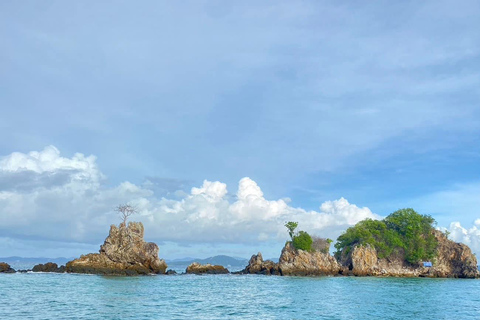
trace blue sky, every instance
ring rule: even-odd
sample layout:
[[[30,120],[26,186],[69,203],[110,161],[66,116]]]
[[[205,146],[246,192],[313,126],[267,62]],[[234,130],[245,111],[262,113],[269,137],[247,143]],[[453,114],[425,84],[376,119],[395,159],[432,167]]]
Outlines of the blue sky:
[[[146,224],[147,238],[160,244],[160,254],[168,258],[229,253],[246,257],[260,250],[267,256],[278,256],[286,234],[282,225],[286,219],[305,219],[299,226],[311,232],[333,237],[361,218],[384,216],[404,206],[435,217],[441,227],[450,228],[453,236],[480,251],[480,152],[480,4],[475,1],[383,1],[372,3],[325,1],[250,1],[120,2],[23,1],[0,3],[0,135],[0,239],[0,255],[73,256],[99,247],[110,224],[119,222],[110,209],[118,202],[132,202],[141,209],[138,219]]]

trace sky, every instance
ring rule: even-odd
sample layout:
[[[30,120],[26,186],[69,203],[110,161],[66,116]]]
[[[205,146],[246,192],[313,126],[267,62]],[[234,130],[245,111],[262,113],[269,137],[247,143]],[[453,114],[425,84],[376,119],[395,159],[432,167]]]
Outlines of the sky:
[[[114,207],[129,202],[139,210],[131,219],[144,222],[146,240],[158,243],[161,258],[202,257],[224,254],[247,258],[261,250],[264,257],[278,257],[288,235],[284,222],[298,220],[300,229],[315,235],[334,239],[350,226],[366,218],[379,219],[401,208],[411,207],[422,214],[432,214],[441,229],[451,231],[450,238],[467,244],[480,255],[480,38],[479,1],[236,1],[112,1],[84,2],[46,1],[0,1],[0,256],[73,257],[98,250],[111,225],[122,222]]]

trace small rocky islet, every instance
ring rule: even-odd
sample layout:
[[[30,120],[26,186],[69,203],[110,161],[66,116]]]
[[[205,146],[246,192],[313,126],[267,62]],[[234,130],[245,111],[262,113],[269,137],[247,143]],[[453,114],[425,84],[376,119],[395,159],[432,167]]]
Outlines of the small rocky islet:
[[[400,253],[393,258],[379,258],[376,249],[369,245],[357,245],[346,252],[342,252],[336,257],[329,254],[328,250],[316,251],[307,251],[295,248],[291,241],[287,242],[282,250],[278,263],[268,260],[264,261],[261,253],[253,255],[244,269],[232,274],[251,274],[289,276],[360,276],[405,277],[476,278],[480,277],[475,256],[467,245],[449,240],[445,234],[435,229],[434,235],[438,243],[435,256],[435,261],[431,267],[409,264]],[[98,253],[87,254],[68,262],[65,266],[59,266],[55,263],[37,264],[30,271],[37,272],[74,273],[129,276],[158,274],[163,275],[173,275],[178,273],[172,270],[167,270],[167,263],[158,257],[159,247],[154,243],[144,241],[144,228],[142,222],[129,222],[128,224],[112,225],[108,236]],[[207,264],[200,264],[195,262],[187,267],[185,274],[229,274],[229,270],[222,266]],[[17,272],[7,264],[0,261],[0,273],[14,273]],[[20,273],[28,270],[19,270]]]

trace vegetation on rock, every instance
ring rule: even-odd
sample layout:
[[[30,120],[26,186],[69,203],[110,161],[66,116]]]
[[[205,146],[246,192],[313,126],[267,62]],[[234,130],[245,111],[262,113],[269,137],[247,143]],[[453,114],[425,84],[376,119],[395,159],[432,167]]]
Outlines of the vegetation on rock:
[[[306,251],[312,251],[312,245],[313,241],[311,237],[307,232],[303,231],[299,231],[298,234],[294,235],[292,239],[292,243],[294,247],[294,248]]]
[[[298,222],[294,222],[290,221],[285,223],[285,227],[287,228],[291,239],[293,240],[293,238],[295,234],[295,230],[298,226]]]
[[[412,209],[408,208],[395,211],[383,220],[376,220],[368,219],[361,221],[354,226],[347,229],[343,234],[339,236],[335,245],[337,258],[342,254],[347,254],[352,250],[355,245],[370,245],[376,249],[378,258],[388,258],[394,256],[402,255],[407,262],[414,265],[422,260],[429,260],[434,258],[438,242],[434,234],[434,229],[435,221],[430,215],[421,215]]]
[[[290,222],[286,222],[284,226],[287,228],[291,239],[291,243],[295,249],[298,249],[310,252],[314,252],[329,253],[330,245],[334,240],[324,238],[316,237],[317,236],[311,237],[306,231],[302,231],[294,232],[298,226],[298,222],[288,221]]]
[[[313,240],[311,248],[312,248],[312,251],[325,253],[325,254],[329,253],[331,242],[332,244],[333,240],[328,238],[321,238],[316,236],[312,236],[312,240]]]
[[[133,206],[129,204],[120,204],[122,205],[118,205],[114,210],[121,215],[122,220],[123,222],[123,226],[126,227],[127,227],[127,220],[131,215],[136,214],[138,213],[137,209]]]

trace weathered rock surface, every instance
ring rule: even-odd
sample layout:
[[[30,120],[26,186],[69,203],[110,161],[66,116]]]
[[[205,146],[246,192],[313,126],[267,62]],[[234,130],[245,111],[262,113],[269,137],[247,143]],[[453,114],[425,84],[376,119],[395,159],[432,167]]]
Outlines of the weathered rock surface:
[[[328,253],[318,252],[311,252],[295,249],[289,241],[284,247],[281,254],[278,265],[279,272],[281,275],[304,276],[338,275],[340,267],[335,258]]]
[[[38,264],[33,267],[32,271],[35,272],[48,272],[61,273],[65,272],[65,266],[62,266],[58,267],[58,265],[56,263],[48,262],[44,264]]]
[[[241,274],[252,274],[275,275],[281,275],[277,264],[270,260],[264,261],[261,253],[260,252],[256,255],[252,255],[251,259],[250,259],[248,264],[245,269],[236,273]]]
[[[113,275],[135,275],[158,274],[165,274],[167,266],[164,260],[160,260],[158,256],[159,247],[154,243],[144,241],[144,228],[142,223],[138,222],[130,222],[127,227],[123,223],[118,227],[114,225],[111,226],[109,235],[105,240],[104,244],[100,248],[99,253],[83,255],[78,259],[68,262],[66,266],[66,271],[73,273],[83,273]]]
[[[435,235],[439,243],[437,250],[437,258],[430,272],[435,276],[441,277],[450,276],[461,278],[472,278],[480,276],[478,269],[476,256],[472,253],[470,248],[466,245],[448,240],[442,232],[436,231]]]
[[[448,240],[443,233],[439,231],[435,231],[435,236],[438,241],[437,253],[432,262],[433,267],[427,267],[411,265],[406,262],[401,253],[396,257],[392,259],[378,259],[376,250],[369,245],[363,246],[356,246],[347,255],[343,254],[340,260],[342,267],[341,273],[346,275],[365,276],[384,276],[407,277],[443,277],[466,278],[475,278],[480,276],[477,267],[477,261],[475,257],[468,246]]]
[[[2,262],[0,262],[0,273],[15,273],[16,271],[12,268],[11,267],[9,264]]]
[[[168,275],[177,275],[177,272],[174,270],[170,269],[168,270],[167,270],[165,274]]]
[[[186,269],[186,273],[189,274],[225,274],[229,273],[228,269],[220,265],[215,265],[207,264],[203,265],[196,262],[191,263]]]

